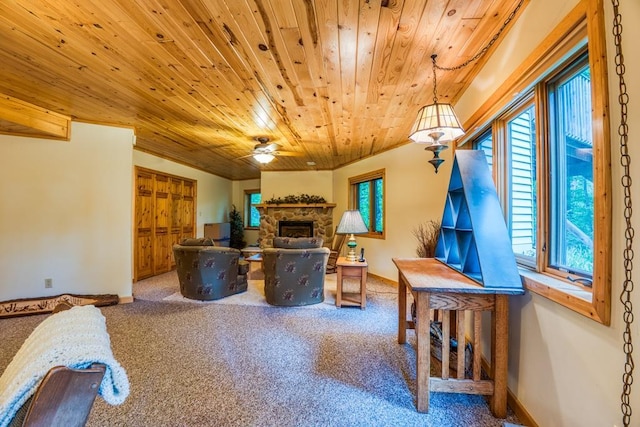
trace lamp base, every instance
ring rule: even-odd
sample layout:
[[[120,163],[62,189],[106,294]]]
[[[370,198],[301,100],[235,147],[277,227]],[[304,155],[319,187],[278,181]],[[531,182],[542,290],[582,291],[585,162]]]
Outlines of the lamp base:
[[[434,166],[436,175],[438,173],[438,169],[441,163],[445,160],[439,157],[440,152],[448,148],[448,146],[437,142],[432,145],[425,148],[425,150],[431,151],[433,154],[433,158],[429,162]]]
[[[357,257],[355,249],[357,246],[357,242],[356,242],[354,234],[351,234],[347,242],[347,247],[348,245],[349,250],[347,254],[346,259],[348,262],[356,262],[358,259],[358,255]]]

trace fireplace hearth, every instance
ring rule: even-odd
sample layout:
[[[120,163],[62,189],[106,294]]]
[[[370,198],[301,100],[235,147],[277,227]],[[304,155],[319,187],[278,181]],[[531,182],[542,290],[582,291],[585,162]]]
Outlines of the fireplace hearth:
[[[279,237],[291,237],[295,238],[300,237],[314,237],[314,228],[313,221],[278,221],[278,233]]]

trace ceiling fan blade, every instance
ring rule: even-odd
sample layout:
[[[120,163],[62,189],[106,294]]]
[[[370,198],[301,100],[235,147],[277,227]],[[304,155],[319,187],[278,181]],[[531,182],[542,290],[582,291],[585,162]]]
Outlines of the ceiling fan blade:
[[[304,156],[304,153],[299,152],[287,151],[279,151],[271,153],[277,156],[288,156],[290,157],[295,156]]]
[[[268,151],[273,151],[277,150],[278,146],[278,144],[274,143],[272,143],[260,148],[263,150]]]

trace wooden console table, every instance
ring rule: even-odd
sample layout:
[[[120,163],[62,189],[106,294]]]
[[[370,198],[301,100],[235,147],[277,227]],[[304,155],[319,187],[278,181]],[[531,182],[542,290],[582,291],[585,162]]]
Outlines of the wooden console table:
[[[490,409],[495,417],[506,418],[507,402],[508,313],[508,295],[523,294],[522,290],[503,289],[497,290],[482,286],[441,262],[430,258],[418,259],[392,259],[399,271],[398,288],[398,307],[399,311],[398,342],[403,345],[406,341],[406,328],[415,328],[417,340],[416,358],[417,370],[416,402],[418,412],[429,412],[429,391],[490,395]],[[431,353],[430,328],[431,310],[442,310],[443,343],[449,343],[451,330],[450,323],[452,310],[455,317],[455,337],[460,344],[456,363],[456,378],[450,378],[450,346],[442,344],[442,364],[441,377],[430,377]],[[491,312],[491,364],[489,373],[492,379],[483,379],[481,375],[481,315],[483,311]],[[466,342],[465,325],[465,311],[471,311],[473,315],[473,353],[472,373],[465,374],[466,365],[464,346]],[[416,303],[416,323],[407,320],[407,288],[411,291]]]

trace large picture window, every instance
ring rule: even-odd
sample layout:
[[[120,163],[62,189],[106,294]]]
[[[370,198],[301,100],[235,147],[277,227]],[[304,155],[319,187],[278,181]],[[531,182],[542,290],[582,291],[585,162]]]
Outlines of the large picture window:
[[[355,209],[359,210],[370,233],[362,235],[365,236],[384,238],[384,169],[350,178],[349,180],[350,192],[350,209]]]
[[[515,74],[523,76],[502,87],[466,127],[480,130],[460,143],[471,141],[472,148],[484,151],[492,171],[512,242],[512,248],[527,288],[604,324],[610,323],[611,261],[611,189],[609,129],[607,103],[606,63],[598,59],[605,57],[600,2],[583,0],[572,14],[559,27],[556,40],[549,40],[541,46],[554,46],[554,50],[535,52],[526,62],[530,68],[517,70]],[[512,93],[521,94],[514,99]]]

